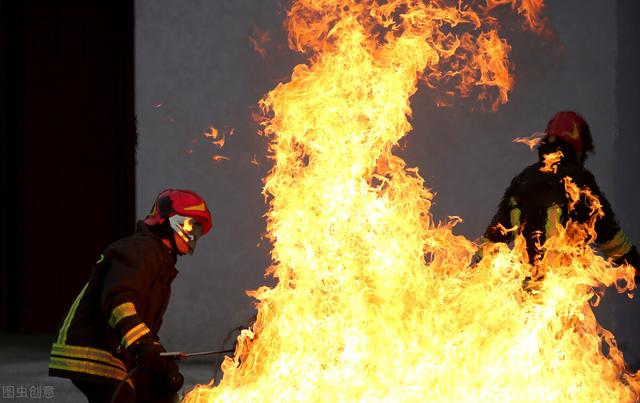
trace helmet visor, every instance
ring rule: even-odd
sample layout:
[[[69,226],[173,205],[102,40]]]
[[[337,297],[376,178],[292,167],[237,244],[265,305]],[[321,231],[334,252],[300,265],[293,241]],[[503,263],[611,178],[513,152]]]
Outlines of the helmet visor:
[[[178,215],[174,215],[169,218],[170,224],[172,228],[185,242],[189,248],[189,254],[192,254],[196,247],[196,243],[202,234],[203,228],[201,224],[195,219],[191,217],[186,217]]]

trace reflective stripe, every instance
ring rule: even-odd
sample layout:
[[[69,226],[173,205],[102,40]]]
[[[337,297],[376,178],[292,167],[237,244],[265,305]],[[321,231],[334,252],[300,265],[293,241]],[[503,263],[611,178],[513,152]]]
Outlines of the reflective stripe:
[[[76,298],[65,318],[62,328],[60,330],[57,341],[60,344],[65,344],[69,327],[75,315],[75,312],[89,284],[88,281]]]
[[[513,230],[516,231],[519,229],[520,225],[521,210],[517,207],[517,203],[515,197],[512,196],[509,201],[510,211],[510,223]]]
[[[126,348],[135,343],[138,339],[147,334],[151,332],[143,322],[134,327],[130,330],[122,337],[121,344]]]
[[[126,370],[124,363],[120,360],[114,357],[110,352],[94,348],[82,346],[64,345],[54,343],[50,354],[58,356],[63,356],[68,358],[85,359],[96,361],[100,361],[120,368]]]
[[[112,367],[105,364],[96,363],[89,361],[85,361],[61,357],[51,357],[49,368],[74,372],[90,374],[94,375],[118,380],[122,380],[126,378],[127,374],[125,370]],[[131,379],[127,379],[127,384],[134,388],[133,383]]]
[[[102,260],[103,262],[105,258],[103,254],[101,254],[99,260],[95,262],[97,263],[95,264],[98,264],[102,262]]]
[[[620,229],[612,239],[600,245],[600,248],[603,254],[608,257],[617,256],[623,256],[631,250],[632,246],[630,241],[622,229]]]
[[[547,209],[547,215],[545,229],[545,234],[547,240],[552,236],[557,235],[556,226],[561,224],[562,210],[558,205],[553,205]]]
[[[517,230],[520,226],[521,209],[517,208],[518,207],[511,209],[510,214],[511,226]]]
[[[119,321],[127,317],[132,316],[137,314],[135,307],[132,302],[127,302],[117,306],[112,312],[109,320],[109,324],[111,327],[115,327]]]

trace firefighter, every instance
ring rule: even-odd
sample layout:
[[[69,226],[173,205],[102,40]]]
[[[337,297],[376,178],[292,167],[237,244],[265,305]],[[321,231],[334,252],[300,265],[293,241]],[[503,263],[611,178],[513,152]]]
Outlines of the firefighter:
[[[595,229],[597,236],[595,241],[603,255],[617,264],[628,263],[638,270],[640,266],[640,257],[637,251],[617,222],[610,205],[596,183],[594,176],[584,167],[584,163],[593,146],[590,129],[584,118],[576,112],[563,111],[554,115],[548,123],[544,137],[538,147],[539,161],[526,168],[514,178],[505,193],[497,211],[482,238],[482,242],[511,242],[518,233],[522,233],[526,241],[529,262],[534,265],[539,261],[544,252],[541,247],[547,238],[553,234],[556,223],[564,225],[569,218],[579,222],[587,222],[590,212],[583,202],[570,212],[568,208],[568,202],[563,179],[568,176],[580,188],[587,187],[600,201],[604,215],[595,222]],[[553,155],[557,159],[550,164]]]
[[[89,280],[80,292],[60,325],[51,353],[49,368],[49,375],[67,378],[92,402],[110,402],[118,389],[117,402],[172,402],[177,400],[177,393],[183,385],[183,379],[174,360],[159,355],[165,350],[159,340],[158,334],[169,299],[171,283],[178,273],[174,266],[178,255],[192,254],[199,238],[212,228],[211,216],[204,200],[194,191],[168,189],[158,195],[148,216],[137,224],[136,232],[109,245],[94,264]]]

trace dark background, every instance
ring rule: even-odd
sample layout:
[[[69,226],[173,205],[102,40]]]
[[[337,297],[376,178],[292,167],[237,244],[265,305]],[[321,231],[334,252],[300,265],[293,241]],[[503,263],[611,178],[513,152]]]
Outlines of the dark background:
[[[0,329],[5,332],[53,332],[74,296],[85,281],[93,261],[107,243],[132,231],[135,217],[135,175],[134,158],[136,138],[134,100],[134,1],[65,2],[53,1],[3,1],[0,6],[0,120],[2,185],[0,201],[2,205],[0,255]]]
[[[0,331],[7,333],[51,333],[87,277],[90,265],[107,243],[132,231],[136,216],[143,216],[157,192],[168,186],[185,186],[201,192],[212,205],[217,228],[200,247],[200,258],[221,269],[212,274],[192,268],[203,260],[189,260],[180,276],[167,323],[169,340],[179,340],[182,331],[200,339],[189,344],[204,348],[221,341],[223,333],[249,319],[253,308],[243,292],[266,281],[261,276],[268,264],[268,245],[259,246],[264,208],[259,191],[268,162],[264,158],[264,143],[256,136],[251,114],[259,97],[288,75],[298,57],[283,49],[282,12],[277,1],[224,1],[207,3],[214,11],[210,16],[199,10],[206,3],[196,2],[189,7],[175,2],[128,1],[96,2],[0,1],[0,122],[1,148]],[[550,43],[543,47],[534,35],[512,33],[517,83],[511,101],[496,114],[470,114],[467,104],[447,110],[436,109],[429,98],[413,98],[415,132],[409,136],[405,156],[411,164],[419,166],[429,185],[439,192],[434,211],[438,218],[460,213],[467,222],[460,231],[473,239],[479,236],[511,176],[528,163],[521,148],[505,159],[505,170],[490,170],[482,161],[503,157],[485,150],[502,150],[509,139],[540,130],[555,110],[557,101],[545,97],[542,88],[573,80],[580,91],[563,94],[564,107],[593,111],[585,116],[594,128],[615,127],[615,133],[594,132],[597,154],[591,163],[622,224],[637,245],[640,241],[640,135],[640,79],[637,73],[640,60],[640,28],[635,19],[640,10],[637,0],[548,1],[551,24],[565,40],[581,44],[576,53]],[[634,351],[638,337],[638,303],[609,293],[599,316],[628,351]],[[614,44],[591,42],[602,28],[590,15],[581,16],[575,4],[602,4],[615,8]],[[203,143],[202,132],[210,125],[234,127],[237,133],[226,148],[233,160],[213,166],[209,155],[218,151]],[[589,61],[602,52],[602,61],[614,65],[615,80],[601,85],[613,94],[614,109],[604,112],[596,83],[580,79],[597,75]],[[260,59],[248,42],[254,26],[271,32],[270,55]],[[469,127],[482,133],[502,132],[501,137],[484,136],[482,152],[474,155],[476,144],[462,141]],[[141,141],[136,153],[136,113],[140,119]],[[188,15],[200,15],[199,24],[186,24]],[[228,79],[232,70],[242,71],[241,79]],[[261,166],[254,168],[248,160],[256,154]],[[536,117],[518,105],[538,108]],[[188,173],[212,171],[209,179]],[[462,197],[469,188],[478,198]],[[601,108],[610,121],[596,115]],[[181,23],[190,28],[180,31]]]

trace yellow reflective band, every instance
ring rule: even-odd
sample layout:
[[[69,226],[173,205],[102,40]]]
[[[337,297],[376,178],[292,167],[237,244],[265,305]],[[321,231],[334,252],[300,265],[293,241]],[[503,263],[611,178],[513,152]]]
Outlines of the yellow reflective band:
[[[116,368],[103,364],[60,357],[51,357],[49,368],[74,372],[90,374],[103,377],[119,380],[123,380],[127,377],[127,373],[125,370]],[[127,379],[127,383],[134,389],[133,383],[131,379]]]
[[[134,343],[143,336],[151,332],[144,323],[140,323],[127,332],[122,338],[121,343],[125,348],[127,348]]]
[[[510,220],[511,230],[516,231],[519,229],[520,225],[521,210],[517,207],[517,203],[515,197],[511,196],[509,202],[509,206],[511,207],[510,214]]]
[[[557,235],[556,226],[557,225],[561,224],[562,211],[560,207],[556,205],[553,205],[547,209],[547,216],[546,220],[545,231],[546,239],[548,239],[552,236]]]
[[[104,256],[105,255],[101,254],[99,260],[95,262],[97,263],[95,264],[98,264],[102,262],[103,260],[104,262]]]
[[[65,319],[59,333],[57,341],[60,344],[65,344],[66,339],[68,330],[71,323],[75,314],[75,312],[79,304],[82,299],[87,288],[89,283],[87,282],[81,291],[76,298],[65,318]]]
[[[109,321],[109,325],[114,328],[121,320],[127,317],[132,316],[137,314],[135,307],[132,302],[127,302],[117,306],[112,312]]]
[[[200,204],[192,206],[186,207],[183,209],[186,211],[200,211],[204,212],[206,208],[204,202],[201,202]]]
[[[626,235],[621,228],[612,239],[600,245],[600,248],[603,254],[608,257],[623,256],[631,250],[632,246],[631,242]]]
[[[517,208],[518,207],[511,209],[510,214],[511,226],[517,230],[520,226],[521,209]]]
[[[67,357],[68,358],[83,359],[103,362],[120,368],[126,371],[126,368],[123,362],[115,357],[107,351],[89,347],[68,345],[63,345],[55,343],[52,347],[51,355]]]
[[[567,132],[565,133],[568,133],[570,137],[577,140],[580,136],[580,132],[577,126],[577,123],[574,122],[573,125],[573,130],[571,133]]]

